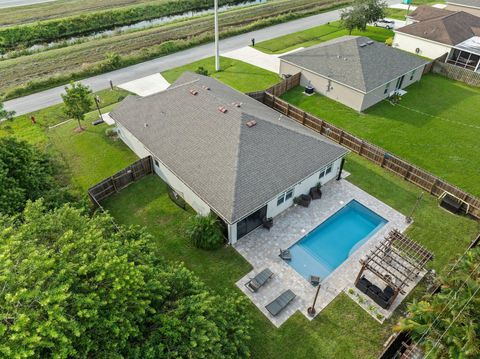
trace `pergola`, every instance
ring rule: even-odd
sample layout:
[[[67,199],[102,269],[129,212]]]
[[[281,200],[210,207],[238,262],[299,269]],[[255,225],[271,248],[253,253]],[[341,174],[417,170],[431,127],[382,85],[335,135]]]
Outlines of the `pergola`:
[[[362,267],[356,279],[355,283],[356,287],[365,271],[369,271],[384,282],[393,290],[393,295],[388,298],[387,309],[400,293],[405,295],[405,289],[410,281],[414,281],[428,262],[433,258],[433,254],[421,245],[413,241],[395,229],[386,236],[384,240],[373,249],[365,258],[360,261]],[[366,294],[376,301],[374,296],[378,294],[366,290]]]

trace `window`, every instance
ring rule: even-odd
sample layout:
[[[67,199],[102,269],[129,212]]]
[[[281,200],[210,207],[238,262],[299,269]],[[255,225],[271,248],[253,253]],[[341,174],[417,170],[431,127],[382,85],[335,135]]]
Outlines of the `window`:
[[[321,171],[319,175],[319,179],[323,178],[323,177],[332,172],[333,164],[331,164],[326,167],[326,168]]]
[[[286,201],[293,197],[293,188],[289,190],[286,193],[285,197],[285,201]]]
[[[289,190],[280,195],[277,199],[277,206],[279,206],[283,204],[285,202],[292,198],[293,196],[294,189],[293,188]]]
[[[390,83],[387,83],[385,89],[384,90],[384,94],[387,94],[388,92]]]
[[[413,79],[415,74],[415,70],[414,70],[411,72],[410,81],[414,80]]]
[[[159,163],[158,160],[154,159],[154,163],[156,167],[159,167]]]

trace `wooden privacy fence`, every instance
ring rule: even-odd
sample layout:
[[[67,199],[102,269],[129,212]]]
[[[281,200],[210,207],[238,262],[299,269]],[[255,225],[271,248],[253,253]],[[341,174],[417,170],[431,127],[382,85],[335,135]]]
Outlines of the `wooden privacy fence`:
[[[148,156],[137,161],[108,178],[107,178],[88,189],[88,194],[94,205],[99,206],[101,201],[118,192],[129,185],[129,184],[138,180],[152,173],[153,173],[152,158]]]
[[[405,180],[414,184],[433,195],[439,198],[445,191],[459,198],[466,203],[462,204],[462,209],[479,220],[480,218],[480,199],[428,172],[398,157],[382,148],[372,144],[304,111],[298,107],[294,106],[270,93],[267,91],[262,92],[256,92],[249,95],[268,106],[278,111],[311,129],[340,144],[363,157],[403,178]],[[279,89],[288,87],[287,85],[279,86],[278,85],[273,87]]]

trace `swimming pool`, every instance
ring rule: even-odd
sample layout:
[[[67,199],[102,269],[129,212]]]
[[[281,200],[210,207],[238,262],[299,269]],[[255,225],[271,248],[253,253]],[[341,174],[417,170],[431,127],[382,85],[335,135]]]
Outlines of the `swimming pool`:
[[[340,265],[357,249],[375,233],[388,222],[385,219],[353,199],[346,205],[289,248],[293,259],[287,262],[298,272],[309,281],[311,275],[317,275],[323,280]]]

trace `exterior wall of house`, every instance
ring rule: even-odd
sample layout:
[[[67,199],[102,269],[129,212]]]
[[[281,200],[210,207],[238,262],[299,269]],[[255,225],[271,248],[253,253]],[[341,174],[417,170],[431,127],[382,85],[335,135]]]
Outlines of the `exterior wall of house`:
[[[290,207],[293,203],[293,198],[294,198],[302,194],[308,194],[311,187],[313,187],[320,182],[322,185],[337,177],[340,169],[342,158],[339,158],[331,164],[332,168],[331,172],[325,175],[320,180],[320,173],[326,171],[328,165],[301,182],[279,194],[277,196],[267,203],[267,218],[271,217],[275,217]],[[237,242],[237,234],[236,223],[228,226],[229,238],[230,243],[233,244]],[[277,206],[278,197],[283,194],[284,196],[288,190],[293,189],[293,195],[290,199],[285,201],[281,204]]]
[[[302,69],[294,65],[281,60],[280,63],[280,75],[289,74],[294,74],[300,72],[302,73],[300,84],[303,86],[307,86],[309,84],[314,87],[316,92],[328,97],[360,112],[362,106],[364,94],[349,87],[333,81],[331,81],[319,75],[304,69]]]
[[[479,8],[475,8],[464,6],[447,3],[446,10],[455,11],[463,11],[471,14],[480,17],[480,10]]]
[[[151,155],[154,160],[154,171],[159,176],[198,213],[202,215],[208,215],[210,212],[210,207],[188,187],[181,181],[166,167],[162,164],[160,160],[153,155],[133,134],[120,124],[117,123],[117,128],[119,131],[119,136],[136,155],[141,158]]]
[[[385,90],[388,84],[386,84],[371,91],[365,95],[363,104],[361,109],[362,111],[386,98],[390,96],[395,89],[398,78],[395,78],[389,82],[388,91],[385,94]],[[413,83],[418,81],[421,79],[425,65],[406,74],[405,75],[401,88],[403,89],[407,87]]]
[[[412,36],[404,33],[396,32],[393,42],[393,47],[415,54],[432,59],[436,59],[442,56],[446,53],[449,53],[451,49],[451,46]],[[418,54],[416,51],[417,47],[419,50]]]

